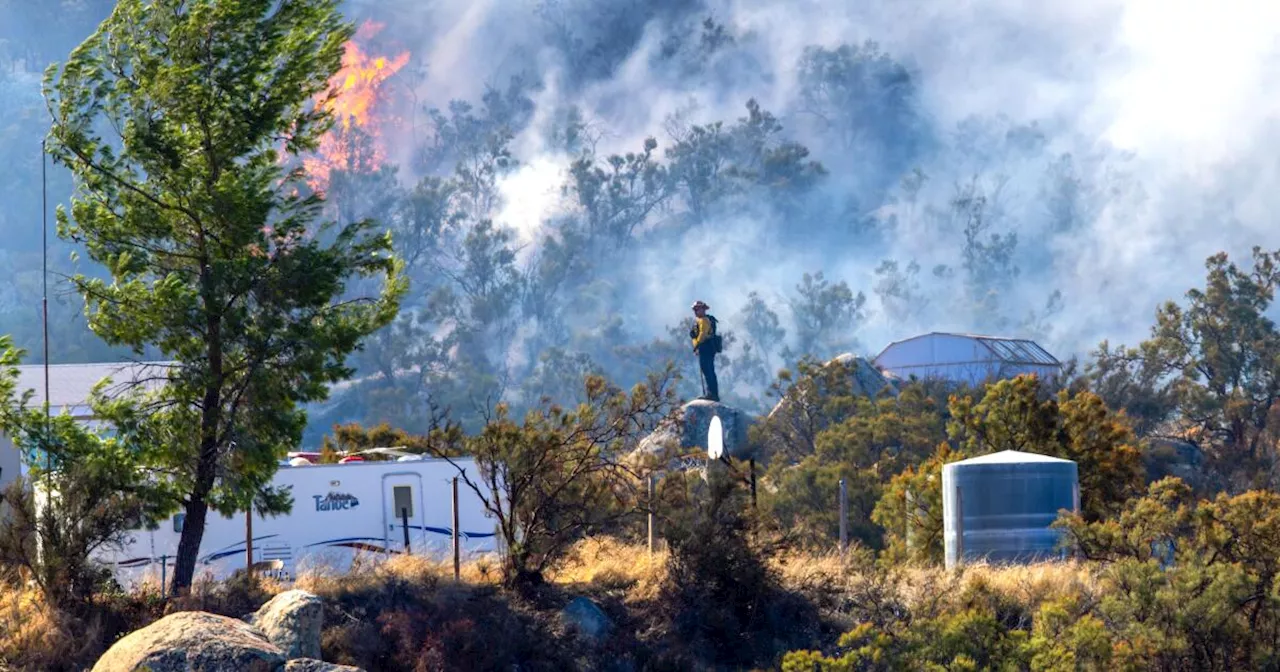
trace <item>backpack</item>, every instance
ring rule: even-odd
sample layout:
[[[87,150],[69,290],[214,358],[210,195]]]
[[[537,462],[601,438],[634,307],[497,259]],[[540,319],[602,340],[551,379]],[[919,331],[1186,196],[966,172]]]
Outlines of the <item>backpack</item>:
[[[710,348],[711,352],[718,354],[723,351],[723,341],[718,332],[718,320],[713,316],[709,314],[707,316],[711,325],[711,334],[708,338],[706,343]]]

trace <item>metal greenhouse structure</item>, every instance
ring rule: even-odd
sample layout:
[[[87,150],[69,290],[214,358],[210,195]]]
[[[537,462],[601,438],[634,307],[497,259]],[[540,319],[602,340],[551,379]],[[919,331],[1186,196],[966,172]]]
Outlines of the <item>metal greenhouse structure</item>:
[[[1034,374],[1046,379],[1055,377],[1061,372],[1062,364],[1041,346],[1030,340],[978,335],[934,332],[891,343],[875,358],[875,365],[888,375],[899,380],[917,379],[939,379],[976,386],[985,382],[1014,377],[1025,374]]]

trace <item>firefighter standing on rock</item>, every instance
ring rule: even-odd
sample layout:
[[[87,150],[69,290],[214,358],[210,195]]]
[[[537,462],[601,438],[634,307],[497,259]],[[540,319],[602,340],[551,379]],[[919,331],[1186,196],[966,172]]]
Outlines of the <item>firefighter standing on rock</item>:
[[[697,354],[704,383],[704,394],[701,399],[719,402],[718,385],[715,370],[715,357],[722,349],[722,340],[717,331],[717,321],[715,317],[707,314],[709,306],[699,299],[691,307],[697,319],[690,332],[694,352]]]

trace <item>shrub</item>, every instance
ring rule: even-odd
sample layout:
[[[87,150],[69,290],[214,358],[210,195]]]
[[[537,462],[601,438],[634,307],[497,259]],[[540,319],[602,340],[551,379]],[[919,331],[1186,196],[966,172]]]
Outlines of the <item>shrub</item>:
[[[163,492],[150,483],[140,466],[140,455],[148,449],[105,431],[90,428],[66,412],[50,417],[45,407],[31,408],[32,391],[18,395],[18,364],[24,351],[12,348],[10,336],[0,336],[0,428],[24,453],[28,478],[17,478],[0,496],[0,565],[22,568],[55,606],[83,613],[96,591],[103,587],[109,576],[105,568],[91,559],[99,551],[121,546],[130,530],[165,516],[169,505]],[[95,414],[101,414],[109,405],[105,397],[106,380],[95,385],[90,402]],[[36,507],[36,489],[48,496],[57,506]]]
[[[509,594],[490,586],[476,586],[442,581],[437,566],[421,558],[405,557],[364,572],[337,577],[310,577],[299,584],[325,598],[326,610],[322,649],[326,661],[358,666],[370,672],[386,670],[425,672],[460,669],[503,669],[556,670],[573,669],[571,651],[559,646],[546,624]]]
[[[803,598],[784,589],[775,570],[768,564],[765,546],[751,537],[758,529],[744,512],[743,496],[733,484],[717,476],[713,464],[709,499],[697,507],[687,527],[677,527],[669,533],[670,552],[667,576],[658,596],[662,617],[668,627],[665,657],[668,664],[705,658],[719,665],[742,666],[772,664],[782,651],[812,642],[819,626],[817,610]]]
[[[239,618],[254,612],[271,599],[281,588],[273,582],[264,578],[243,573],[239,573],[223,581],[197,580],[188,594],[172,598],[167,604],[166,613],[172,613],[180,611],[202,611],[235,618]]]

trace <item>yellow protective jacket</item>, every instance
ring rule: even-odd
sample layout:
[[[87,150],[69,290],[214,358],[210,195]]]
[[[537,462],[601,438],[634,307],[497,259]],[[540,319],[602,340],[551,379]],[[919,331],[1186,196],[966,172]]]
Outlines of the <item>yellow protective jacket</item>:
[[[709,317],[697,318],[697,333],[693,340],[693,346],[695,350],[713,334],[713,328]]]

